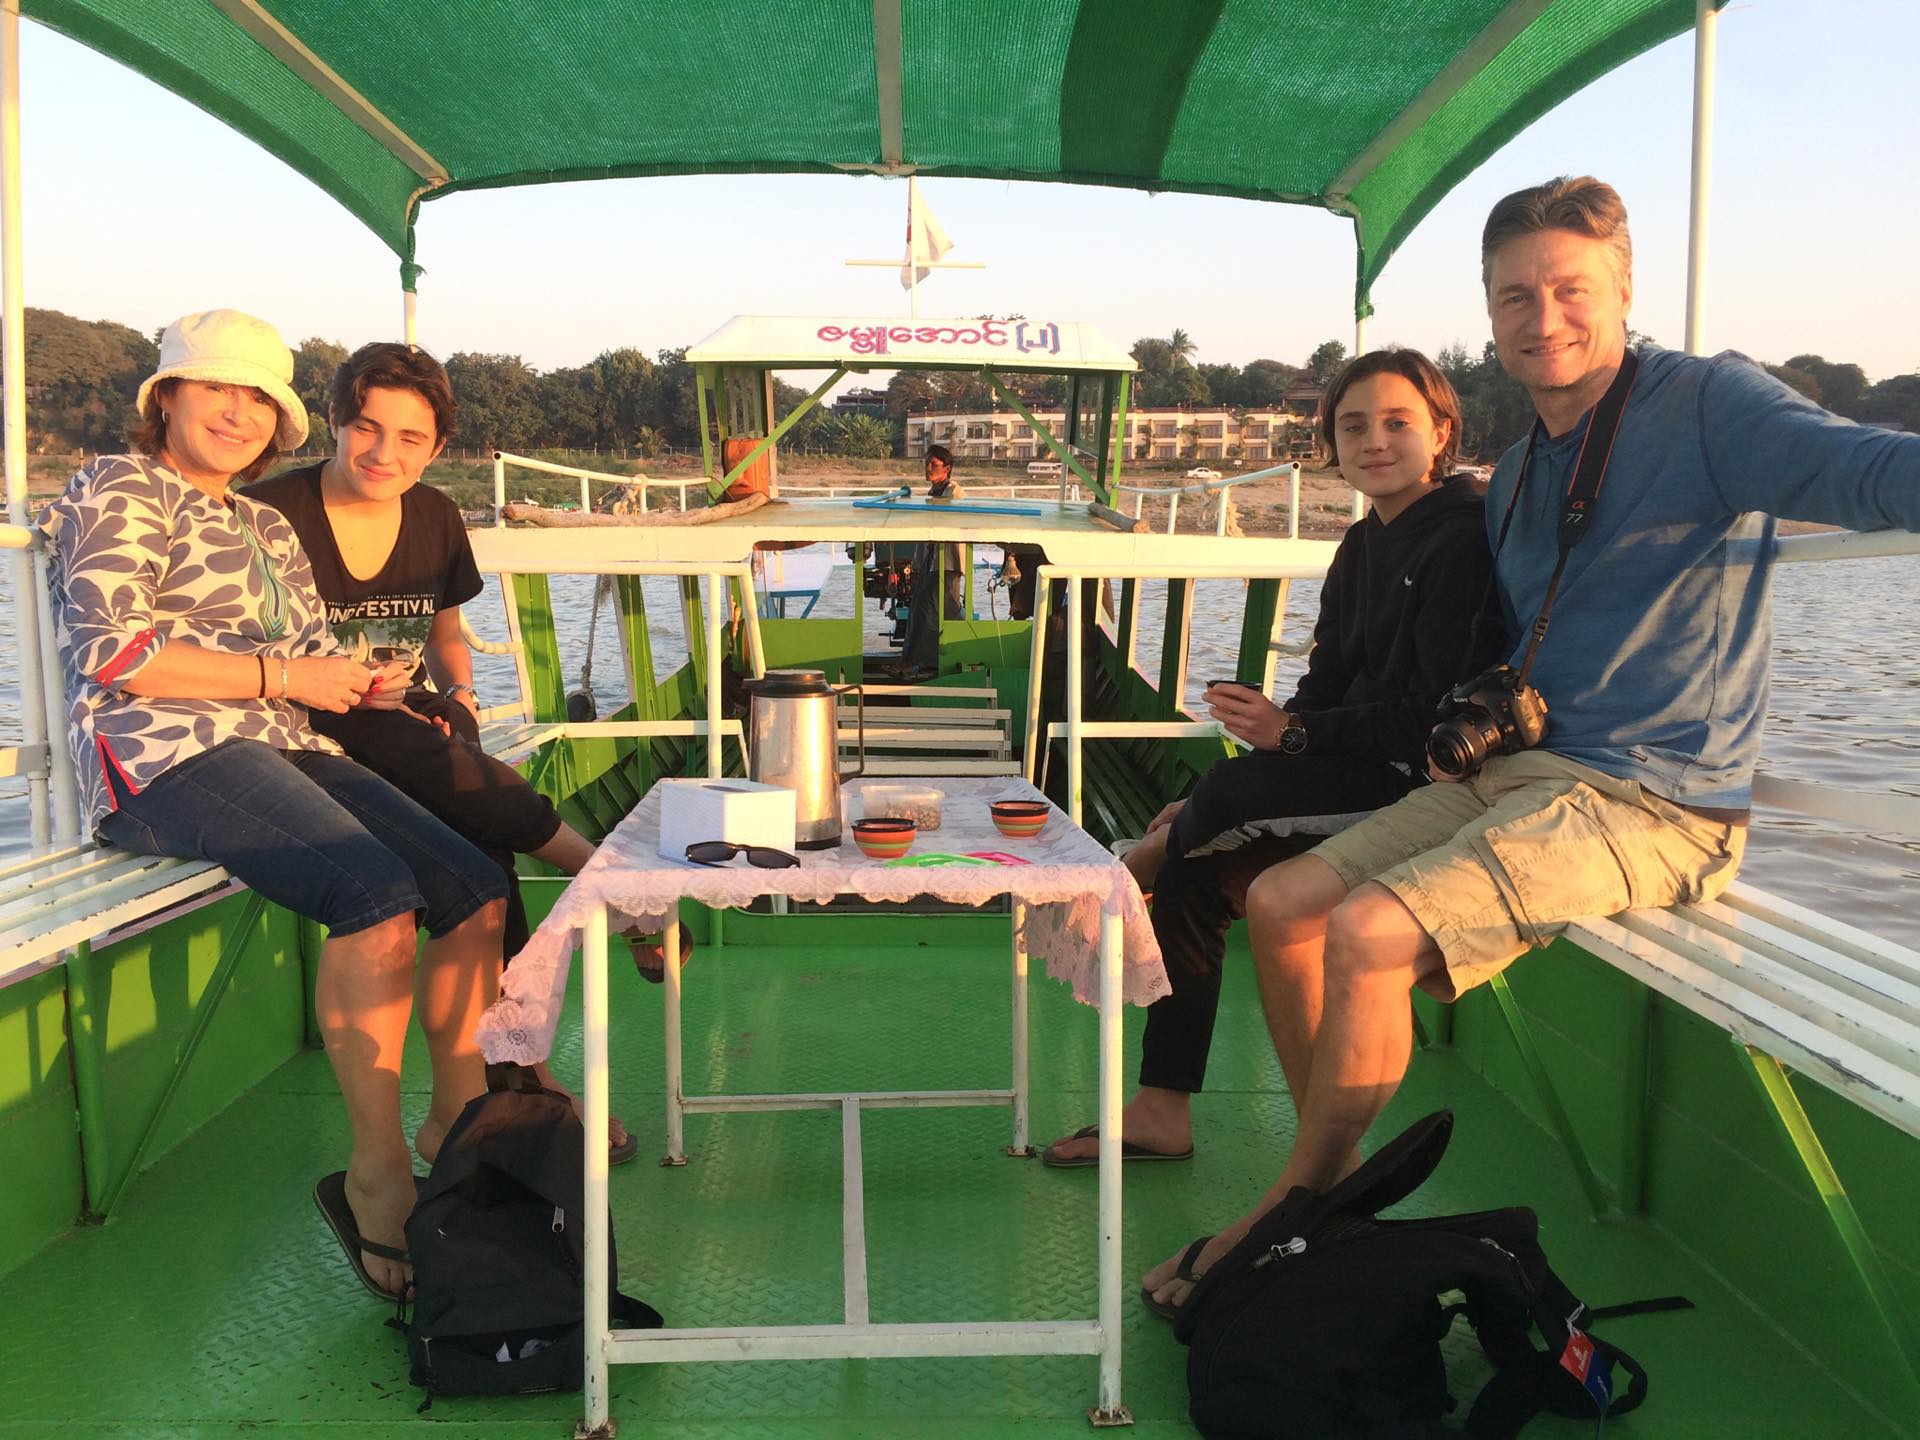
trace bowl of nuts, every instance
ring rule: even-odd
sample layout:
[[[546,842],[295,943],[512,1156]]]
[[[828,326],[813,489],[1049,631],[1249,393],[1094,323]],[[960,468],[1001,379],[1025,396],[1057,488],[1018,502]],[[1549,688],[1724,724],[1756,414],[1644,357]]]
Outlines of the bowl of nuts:
[[[866,786],[860,791],[864,817],[872,819],[909,819],[923,832],[939,831],[941,823],[943,792],[937,788],[914,785],[883,784]]]

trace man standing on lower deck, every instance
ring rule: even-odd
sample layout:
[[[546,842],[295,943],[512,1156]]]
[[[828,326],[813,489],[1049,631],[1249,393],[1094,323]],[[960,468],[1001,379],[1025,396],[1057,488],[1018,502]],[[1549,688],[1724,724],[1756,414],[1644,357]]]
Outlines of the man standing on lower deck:
[[[1324,1190],[1357,1164],[1357,1145],[1403,1079],[1411,1053],[1410,988],[1450,1001],[1582,916],[1710,898],[1730,884],[1740,860],[1766,702],[1775,516],[1864,529],[1920,528],[1920,437],[1858,426],[1824,412],[1741,356],[1691,357],[1648,346],[1626,355],[1632,260],[1624,207],[1610,186],[1583,176],[1522,190],[1496,204],[1483,234],[1483,284],[1500,362],[1530,393],[1539,423],[1500,460],[1486,502],[1499,599],[1523,652],[1562,552],[1557,537],[1572,475],[1599,405],[1626,366],[1625,405],[1582,541],[1570,550],[1530,679],[1550,709],[1540,747],[1495,754],[1455,782],[1432,785],[1262,876],[1248,895],[1249,926],[1264,1008],[1299,1121],[1294,1147],[1274,1187],[1216,1236],[1149,1270],[1142,1285],[1163,1312],[1183,1302],[1192,1282],[1295,1185]]]

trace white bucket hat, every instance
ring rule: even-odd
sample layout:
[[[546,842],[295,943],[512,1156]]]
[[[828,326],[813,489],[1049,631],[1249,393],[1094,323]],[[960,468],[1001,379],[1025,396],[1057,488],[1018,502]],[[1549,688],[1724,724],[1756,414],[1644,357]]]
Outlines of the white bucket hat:
[[[237,310],[219,309],[184,316],[167,327],[160,342],[159,368],[139,387],[135,408],[144,414],[147,398],[154,384],[170,378],[243,385],[259,389],[273,400],[280,414],[275,441],[283,452],[297,449],[308,436],[307,409],[292,389],[293,357],[276,330],[267,323]]]

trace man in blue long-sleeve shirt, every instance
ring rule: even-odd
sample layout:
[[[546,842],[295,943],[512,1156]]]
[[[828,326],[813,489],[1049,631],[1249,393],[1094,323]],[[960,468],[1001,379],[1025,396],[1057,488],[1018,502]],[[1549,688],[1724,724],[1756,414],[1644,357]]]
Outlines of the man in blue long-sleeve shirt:
[[[1741,856],[1766,703],[1776,516],[1871,529],[1920,529],[1920,437],[1857,426],[1813,405],[1742,356],[1693,357],[1643,346],[1585,538],[1571,551],[1530,680],[1551,707],[1541,747],[1492,758],[1459,783],[1431,785],[1260,878],[1248,896],[1250,934],[1269,1020],[1300,1121],[1295,1146],[1277,1182],[1244,1217],[1147,1273],[1142,1284],[1163,1312],[1294,1185],[1326,1189],[1355,1164],[1359,1140],[1402,1081],[1411,1051],[1410,986],[1450,1001],[1581,916],[1712,898],[1732,881]],[[1622,369],[1633,280],[1625,209],[1612,188],[1585,176],[1522,190],[1496,204],[1483,234],[1483,278],[1496,350],[1505,369],[1528,390],[1540,422],[1497,466],[1486,505],[1491,540],[1521,488],[1495,567],[1499,598],[1522,651],[1558,558],[1557,523],[1594,408]]]

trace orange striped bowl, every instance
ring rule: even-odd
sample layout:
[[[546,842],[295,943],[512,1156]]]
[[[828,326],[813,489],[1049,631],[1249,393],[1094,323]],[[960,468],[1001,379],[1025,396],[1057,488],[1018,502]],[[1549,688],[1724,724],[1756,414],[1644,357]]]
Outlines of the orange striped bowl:
[[[994,825],[1002,835],[1015,840],[1034,837],[1046,826],[1053,808],[1045,801],[1005,800],[990,803],[990,811]]]
[[[873,818],[854,821],[852,827],[856,844],[862,853],[871,859],[886,860],[899,859],[907,853],[916,838],[917,826],[913,820],[897,818]]]

